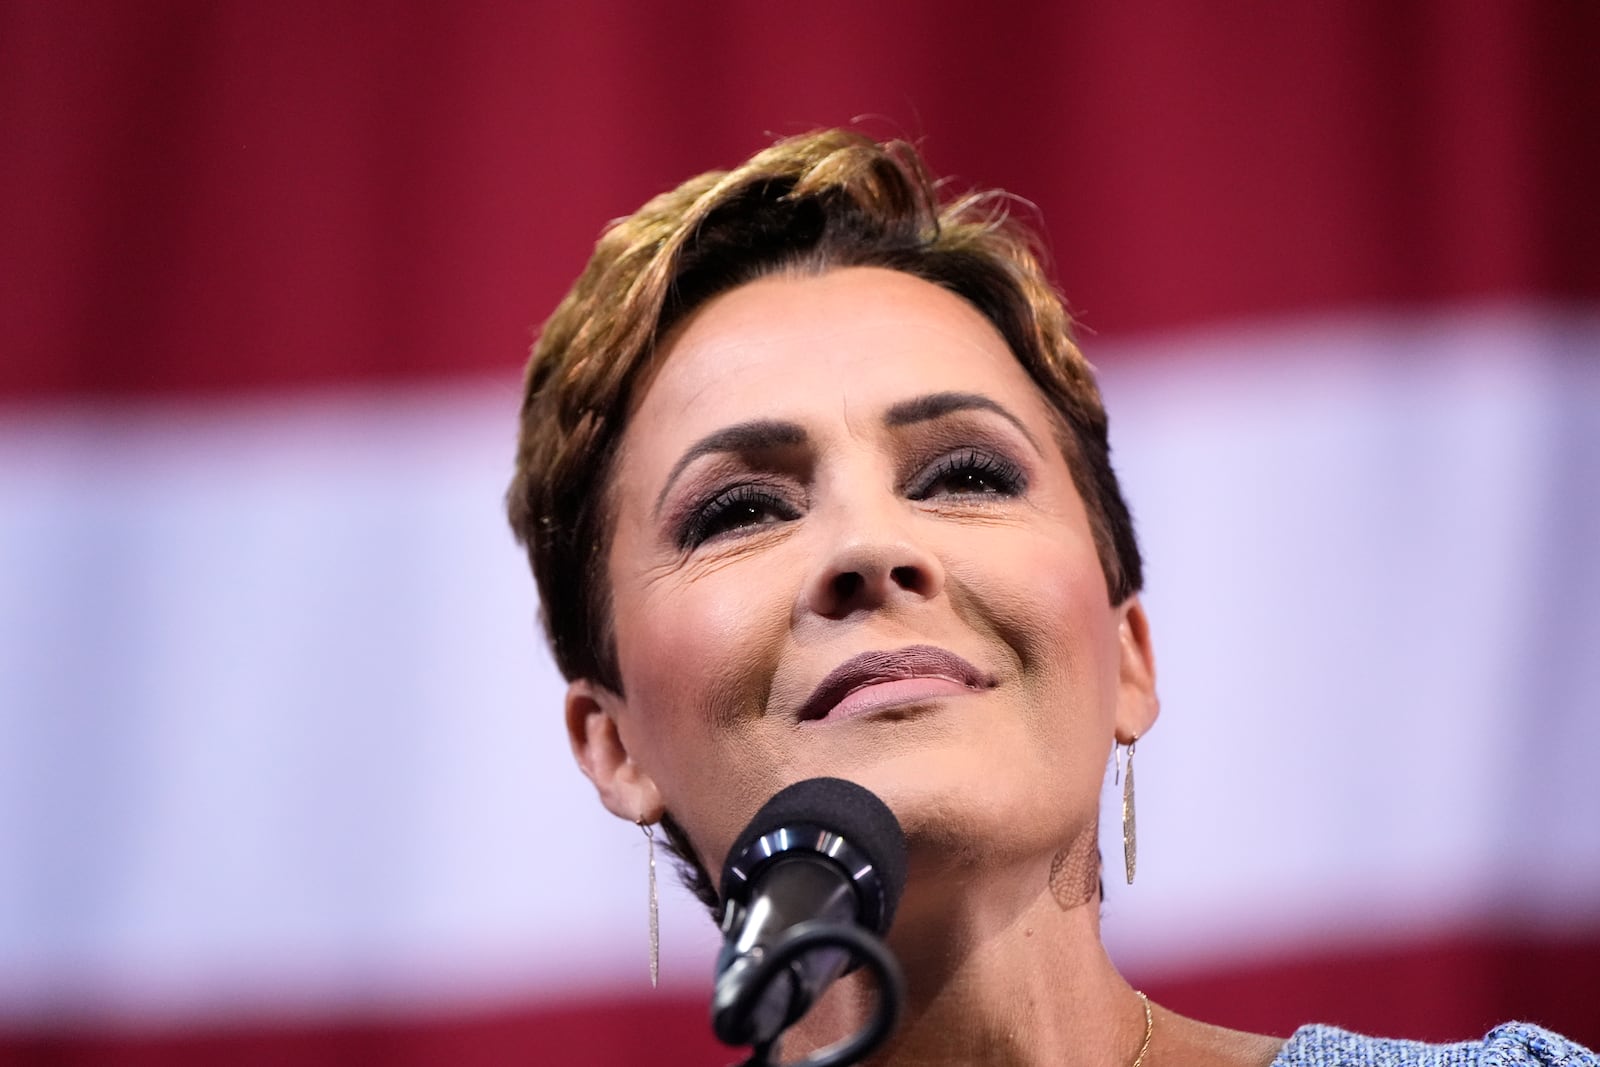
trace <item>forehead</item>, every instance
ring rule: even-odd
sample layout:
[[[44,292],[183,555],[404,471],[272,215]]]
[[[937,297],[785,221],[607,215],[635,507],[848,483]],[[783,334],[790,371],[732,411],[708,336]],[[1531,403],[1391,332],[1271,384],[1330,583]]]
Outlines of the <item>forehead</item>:
[[[1026,417],[1049,418],[1042,398],[994,325],[965,299],[920,278],[881,268],[845,268],[818,275],[778,275],[760,279],[718,296],[689,317],[669,340],[630,425],[629,436],[690,436],[732,421],[769,417],[806,422],[829,415],[869,414],[911,396],[947,390],[983,392]]]

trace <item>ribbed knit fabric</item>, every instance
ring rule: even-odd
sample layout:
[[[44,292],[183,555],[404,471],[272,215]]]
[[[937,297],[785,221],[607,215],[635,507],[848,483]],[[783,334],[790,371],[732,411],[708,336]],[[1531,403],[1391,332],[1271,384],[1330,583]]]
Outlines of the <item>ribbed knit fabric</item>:
[[[1315,1025],[1303,1027],[1291,1036],[1272,1067],[1600,1067],[1600,1056],[1552,1032],[1526,1023],[1509,1023],[1493,1029],[1483,1040],[1443,1045],[1373,1038],[1326,1026]]]

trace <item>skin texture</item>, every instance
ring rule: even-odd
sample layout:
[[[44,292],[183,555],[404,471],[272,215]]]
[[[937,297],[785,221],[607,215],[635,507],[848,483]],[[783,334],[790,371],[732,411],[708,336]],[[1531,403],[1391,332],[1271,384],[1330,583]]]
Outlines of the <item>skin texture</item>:
[[[1093,865],[1099,793],[1113,742],[1147,735],[1158,713],[1149,631],[1137,597],[1111,605],[1087,521],[1044,400],[991,324],[962,299],[925,281],[874,267],[764,278],[712,299],[670,336],[624,434],[610,497],[616,522],[608,562],[623,695],[582,679],[570,685],[566,715],[575,754],[609,810],[632,822],[672,811],[713,873],[755,809],[781,787],[816,774],[849,777],[884,797],[908,833],[912,874],[890,941],[907,971],[910,1001],[898,1037],[879,1062],[1131,1063],[1144,1033],[1143,1009],[1100,949]],[[800,711],[823,677],[853,655],[929,645],[960,655],[976,674],[888,692],[890,699],[861,713],[805,721]],[[787,1052],[827,1043],[857,1025],[872,996],[856,977],[842,981],[790,1035]],[[1209,1059],[1199,1038],[1166,1051],[1193,1063],[1267,1063],[1271,1054]],[[1194,1025],[1173,1016],[1145,1064]]]

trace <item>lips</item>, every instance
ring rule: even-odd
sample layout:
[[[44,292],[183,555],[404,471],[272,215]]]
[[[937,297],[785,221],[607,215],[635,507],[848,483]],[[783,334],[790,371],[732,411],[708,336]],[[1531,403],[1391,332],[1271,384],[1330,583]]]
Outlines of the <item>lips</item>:
[[[883,707],[990,689],[996,682],[962,657],[935,646],[919,645],[893,650],[861,653],[839,665],[821,681],[799,710],[799,721],[841,718]]]

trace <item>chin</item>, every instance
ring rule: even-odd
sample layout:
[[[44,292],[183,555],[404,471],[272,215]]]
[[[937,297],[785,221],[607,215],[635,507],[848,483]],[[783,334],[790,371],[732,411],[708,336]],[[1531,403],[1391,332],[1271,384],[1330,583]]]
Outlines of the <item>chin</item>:
[[[1031,768],[1017,767],[1017,762],[976,759],[971,751],[908,753],[835,774],[856,781],[878,795],[893,809],[905,832],[914,868],[940,869],[951,873],[961,868],[1022,859],[1036,852],[1047,860],[1072,831],[1062,824],[1067,805],[1037,782]]]

